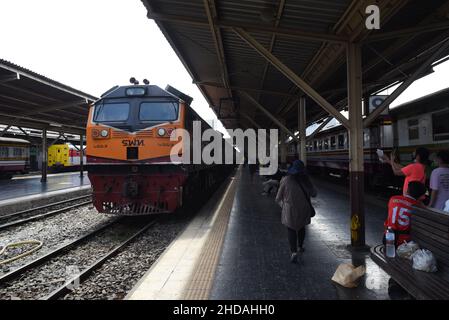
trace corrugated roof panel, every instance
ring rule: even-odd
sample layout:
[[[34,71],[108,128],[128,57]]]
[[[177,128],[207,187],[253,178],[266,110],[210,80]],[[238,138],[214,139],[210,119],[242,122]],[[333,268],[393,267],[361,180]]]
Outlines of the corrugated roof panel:
[[[156,13],[160,13],[174,15],[184,15],[188,14],[189,17],[204,18],[206,13],[203,0],[151,0],[150,3],[152,7]]]
[[[291,1],[286,1],[285,7],[280,26],[290,28],[294,27],[312,32],[329,32],[331,29],[338,21],[350,4],[352,0],[295,0]]]

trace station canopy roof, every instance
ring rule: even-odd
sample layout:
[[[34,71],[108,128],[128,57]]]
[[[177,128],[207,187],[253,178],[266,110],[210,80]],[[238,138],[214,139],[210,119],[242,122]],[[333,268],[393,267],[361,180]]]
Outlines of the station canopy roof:
[[[348,41],[362,44],[363,92],[365,96],[393,84],[402,82],[439,48],[439,44],[449,36],[449,0],[387,0],[377,1],[341,0],[141,0],[147,9],[149,18],[154,19],[217,115],[227,128],[260,126],[265,128],[274,127],[274,123],[248,100],[247,92],[272,114],[286,121],[288,128],[297,128],[297,114],[298,96],[303,93],[283,74],[263,57],[241,37],[241,31],[249,35],[313,88],[323,97],[340,111],[346,108],[347,80],[346,50]],[[380,8],[381,30],[367,30],[365,23],[367,16],[366,7],[374,2]],[[307,113],[308,125],[324,119],[328,114],[313,101],[307,99]],[[441,59],[448,55],[449,51],[445,50],[434,61]],[[431,65],[421,76],[432,72]]]
[[[97,98],[50,79],[7,61],[0,59],[0,124],[30,128],[35,129],[47,129],[52,131],[76,134],[80,134],[84,133],[87,120],[89,104],[98,99]]]

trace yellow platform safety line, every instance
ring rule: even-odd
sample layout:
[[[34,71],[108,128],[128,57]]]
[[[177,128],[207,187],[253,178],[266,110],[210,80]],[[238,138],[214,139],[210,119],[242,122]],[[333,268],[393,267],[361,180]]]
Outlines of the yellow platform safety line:
[[[215,272],[218,264],[221,253],[222,245],[224,241],[236,191],[237,185],[236,181],[240,180],[241,168],[240,168],[230,184],[217,209],[218,214],[217,215],[214,222],[196,265],[194,269],[195,271],[191,276],[184,290],[183,299],[188,300],[208,300],[215,276]]]
[[[124,299],[131,300],[153,300],[208,299],[211,290],[217,265],[228,223],[239,178],[241,174],[241,167],[217,191],[178,237],[163,253]]]

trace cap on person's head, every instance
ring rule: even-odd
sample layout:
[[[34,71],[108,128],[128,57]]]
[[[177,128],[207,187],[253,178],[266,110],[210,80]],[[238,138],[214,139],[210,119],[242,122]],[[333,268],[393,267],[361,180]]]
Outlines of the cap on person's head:
[[[424,184],[418,181],[411,181],[408,185],[408,192],[407,190],[408,195],[409,195],[415,199],[418,199],[422,197],[426,192],[426,188]]]
[[[288,174],[292,175],[301,174],[305,174],[305,167],[304,163],[300,160],[295,160],[292,164],[288,170]]]
[[[449,164],[449,150],[442,150],[437,153],[437,158],[438,158],[445,164]]]

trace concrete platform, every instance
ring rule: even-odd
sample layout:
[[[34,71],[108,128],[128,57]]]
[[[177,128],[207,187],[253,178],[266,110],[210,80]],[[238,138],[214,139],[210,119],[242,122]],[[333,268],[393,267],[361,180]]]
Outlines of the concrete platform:
[[[86,186],[90,186],[90,182],[86,172],[81,180],[78,172],[73,172],[71,173],[64,173],[48,175],[46,183],[40,183],[40,175],[20,177],[15,177],[10,180],[0,180],[0,201],[28,196],[37,194],[41,194],[70,188]]]
[[[235,176],[229,178],[215,193],[176,240],[170,245],[128,295],[125,299],[130,300],[156,300],[207,299],[213,283],[213,277],[221,251],[222,244],[225,234],[240,172],[237,172]]]
[[[40,176],[30,176],[13,178],[12,180],[0,180],[0,215],[3,214],[29,209],[35,206],[42,205],[63,200],[69,197],[75,197],[89,194],[91,188],[87,173],[81,179],[78,172],[73,173],[69,173],[53,174],[48,176],[48,180],[45,184],[40,182]]]
[[[318,213],[307,230],[305,245],[306,250],[298,264],[291,264],[286,228],[280,223],[280,209],[274,201],[274,196],[268,197],[261,195],[262,189],[261,179],[256,177],[252,183],[247,167],[242,167],[240,172],[234,179],[235,186],[227,192],[221,191],[222,203],[228,203],[229,209],[218,206],[212,212],[210,206],[203,210],[180,237],[164,253],[128,296],[127,299],[216,299],[220,300],[241,299],[389,299],[387,291],[389,277],[369,258],[369,253],[351,253],[346,247],[350,243],[349,230],[349,200],[346,194],[337,192],[329,185],[319,183],[319,196],[313,200]],[[339,263],[366,264],[367,272],[356,289],[347,289],[334,284],[331,279]],[[380,243],[386,211],[383,205],[371,205],[366,208],[367,244],[372,245]],[[235,188],[235,197],[229,201],[233,188]],[[202,288],[194,287],[203,282]]]
[[[324,187],[323,182],[318,185],[318,198],[313,200],[317,212],[307,229],[305,249],[299,264],[292,264],[289,260],[290,256],[286,229],[280,222],[281,209],[274,201],[274,196],[268,197],[261,196],[262,189],[261,181],[256,179],[252,184],[247,170],[244,170],[236,195],[220,261],[216,271],[214,285],[210,294],[210,299],[364,299],[389,299],[387,291],[389,277],[369,258],[369,253],[351,253],[346,247],[350,243],[349,228],[349,198],[344,194],[335,192],[332,186]],[[334,284],[331,279],[339,263],[366,264],[367,272],[357,289],[347,289]],[[368,246],[380,243],[383,230],[383,223],[387,213],[383,206],[375,206],[371,204],[366,209],[366,236]]]

